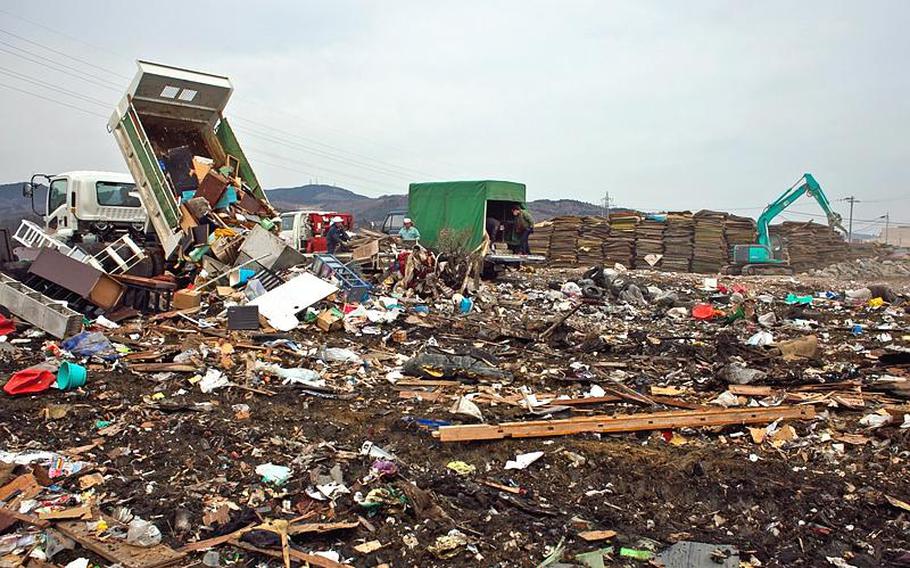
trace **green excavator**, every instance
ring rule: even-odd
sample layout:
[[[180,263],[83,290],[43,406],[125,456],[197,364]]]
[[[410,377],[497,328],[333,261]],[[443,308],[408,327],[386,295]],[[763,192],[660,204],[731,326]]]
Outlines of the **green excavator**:
[[[733,245],[733,264],[729,266],[727,272],[734,274],[793,274],[793,270],[784,257],[783,244],[779,239],[770,235],[770,222],[804,194],[809,194],[814,198],[826,215],[828,225],[845,233],[841,216],[832,210],[828,199],[821,187],[810,173],[806,173],[777,199],[767,206],[759,217],[757,223],[758,243],[743,245]]]

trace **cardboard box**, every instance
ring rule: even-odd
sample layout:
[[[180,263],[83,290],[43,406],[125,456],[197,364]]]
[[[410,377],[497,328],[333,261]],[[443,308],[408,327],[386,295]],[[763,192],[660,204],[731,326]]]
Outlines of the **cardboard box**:
[[[320,313],[316,320],[317,327],[326,332],[334,331],[343,327],[343,314],[333,307]]]
[[[179,310],[192,309],[201,305],[201,292],[194,290],[188,290],[184,289],[174,293],[171,305],[172,309]]]

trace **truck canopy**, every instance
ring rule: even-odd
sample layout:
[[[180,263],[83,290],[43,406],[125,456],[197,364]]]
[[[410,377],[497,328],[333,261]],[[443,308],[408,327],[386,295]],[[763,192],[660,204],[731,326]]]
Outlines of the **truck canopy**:
[[[491,180],[463,181],[412,183],[409,187],[408,213],[421,233],[421,243],[431,247],[436,246],[443,231],[449,231],[452,238],[460,240],[467,249],[475,249],[483,240],[486,218],[491,215],[502,221],[515,203],[524,207],[526,195],[526,185],[514,182]]]

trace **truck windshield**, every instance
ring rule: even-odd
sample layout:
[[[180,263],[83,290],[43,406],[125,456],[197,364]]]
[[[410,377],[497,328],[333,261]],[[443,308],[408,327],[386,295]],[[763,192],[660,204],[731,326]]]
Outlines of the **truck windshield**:
[[[399,213],[395,212],[388,215],[384,223],[384,232],[388,234],[397,234],[403,225],[403,221],[406,215],[405,213]]]
[[[100,181],[96,183],[96,190],[98,205],[103,206],[133,207],[137,208],[142,206],[139,198],[129,194],[135,191],[135,184],[129,183],[121,183]]]
[[[286,214],[281,214],[280,218],[281,230],[285,231],[293,229],[294,223],[294,219],[297,213],[284,213]]]

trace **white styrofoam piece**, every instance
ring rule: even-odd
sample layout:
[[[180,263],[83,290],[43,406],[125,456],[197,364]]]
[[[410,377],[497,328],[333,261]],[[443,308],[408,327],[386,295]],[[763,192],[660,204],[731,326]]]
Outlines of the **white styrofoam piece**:
[[[297,326],[296,314],[310,306],[336,292],[338,288],[334,285],[308,272],[304,272],[285,283],[251,301],[248,305],[254,305],[259,307],[259,312],[275,327],[280,330],[287,331]]]

